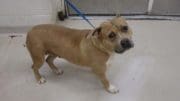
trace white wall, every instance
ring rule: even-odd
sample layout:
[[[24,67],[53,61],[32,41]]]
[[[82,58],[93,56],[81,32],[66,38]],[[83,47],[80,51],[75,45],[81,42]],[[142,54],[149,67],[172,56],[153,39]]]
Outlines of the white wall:
[[[5,26],[9,27],[20,26],[30,26],[42,23],[51,23],[55,21],[55,15],[57,11],[57,1],[59,0],[0,0],[0,27]]]

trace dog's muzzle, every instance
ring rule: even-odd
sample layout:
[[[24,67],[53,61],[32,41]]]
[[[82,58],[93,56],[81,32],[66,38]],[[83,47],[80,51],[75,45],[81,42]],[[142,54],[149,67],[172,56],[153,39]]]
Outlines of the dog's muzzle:
[[[122,48],[127,49],[135,47],[134,46],[133,42],[131,40],[127,39],[123,39],[123,41],[122,39],[120,43],[122,47]]]
[[[117,47],[115,50],[116,53],[122,53],[129,49],[134,47],[134,43],[130,40],[126,38],[127,39],[123,39],[120,41],[120,45],[118,49]]]

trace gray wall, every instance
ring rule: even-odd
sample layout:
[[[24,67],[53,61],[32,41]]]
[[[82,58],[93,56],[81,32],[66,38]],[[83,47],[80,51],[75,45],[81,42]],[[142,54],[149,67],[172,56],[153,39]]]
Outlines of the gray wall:
[[[118,13],[123,14],[147,14],[148,8],[148,6],[149,0],[69,0],[71,1],[80,9],[86,14],[114,14]],[[180,0],[154,0],[151,12],[148,14],[157,15],[180,15]],[[76,14],[75,12],[70,9],[70,14]]]
[[[152,10],[152,14],[161,15],[180,15],[180,0],[154,0],[154,4]]]
[[[146,12],[148,5],[148,0],[71,0],[74,4],[86,14],[113,14],[118,13],[131,14],[129,13],[134,14],[144,14]],[[76,13],[71,10],[70,11],[70,14],[73,14]]]

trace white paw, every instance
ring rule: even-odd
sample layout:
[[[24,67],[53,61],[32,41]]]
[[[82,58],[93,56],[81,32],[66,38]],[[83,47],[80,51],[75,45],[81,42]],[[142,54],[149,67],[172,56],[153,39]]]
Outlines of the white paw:
[[[120,92],[119,91],[116,87],[110,84],[109,89],[108,87],[108,92],[109,92],[113,94]]]
[[[54,70],[54,72],[58,75],[62,75],[63,74],[63,70],[59,69],[58,70]]]
[[[42,76],[38,82],[40,84],[44,84],[46,81]]]

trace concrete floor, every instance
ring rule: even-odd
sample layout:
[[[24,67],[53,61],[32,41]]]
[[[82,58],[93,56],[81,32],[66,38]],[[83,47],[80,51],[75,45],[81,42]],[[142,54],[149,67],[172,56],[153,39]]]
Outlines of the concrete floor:
[[[32,62],[30,57],[26,49],[23,45],[25,42],[26,33],[14,33],[13,35],[18,34],[18,37],[11,38],[8,36],[13,34],[6,33],[0,34],[0,100],[3,101],[72,101],[179,101],[180,99],[180,38],[180,22],[174,21],[137,21],[130,20],[128,24],[132,27],[134,34],[135,48],[121,55],[117,54],[114,58],[111,66],[108,70],[107,74],[111,82],[119,88],[120,92],[117,94],[110,94],[105,91],[99,81],[90,71],[84,70],[77,68],[72,68],[78,66],[71,64],[64,60],[60,59],[55,59],[55,64],[59,67],[61,66],[65,73],[59,77],[52,73],[45,62],[43,66],[40,71],[43,76],[47,79],[46,83],[42,85],[38,85],[35,80],[31,67]],[[59,23],[67,26],[77,28],[91,28],[86,22],[79,20],[67,20],[67,21]],[[91,20],[96,26],[104,20]]]

